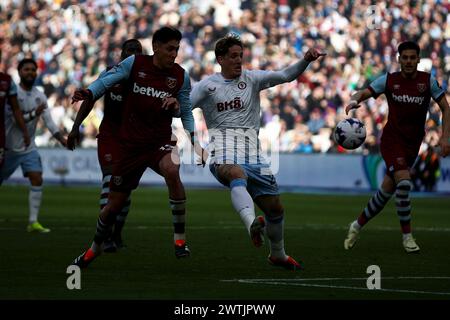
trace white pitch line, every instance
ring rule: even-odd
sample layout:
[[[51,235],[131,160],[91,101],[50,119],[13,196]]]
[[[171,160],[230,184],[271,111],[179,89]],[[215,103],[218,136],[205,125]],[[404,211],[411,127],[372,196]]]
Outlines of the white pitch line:
[[[255,282],[274,281],[286,281],[293,282],[316,281],[328,281],[351,280],[367,280],[367,277],[355,277],[351,278],[293,278],[284,278],[262,279],[238,279],[220,280],[223,282],[237,282],[242,280]],[[450,276],[425,276],[427,277],[421,276],[399,276],[397,277],[383,277],[380,279],[393,280],[407,279],[422,280],[434,279],[437,280],[450,280]]]
[[[304,279],[242,279],[222,280],[220,281],[227,282],[235,282],[253,284],[285,285],[289,285],[307,287],[329,288],[336,289],[362,290],[365,291],[380,291],[389,292],[404,293],[419,294],[442,295],[450,295],[450,292],[443,292],[425,291],[417,290],[395,289],[391,289],[383,288],[375,290],[369,290],[368,288],[360,287],[347,286],[325,285],[320,284],[300,283],[298,282],[311,281],[325,281],[348,280],[365,280],[368,278],[306,278]],[[436,276],[438,277],[383,277],[382,279],[394,280],[405,279],[413,279],[417,280],[422,279],[434,279],[449,280],[450,277],[442,277]],[[282,281],[290,281],[288,283]]]
[[[337,289],[348,289],[352,290],[375,291],[393,292],[402,293],[420,294],[443,295],[450,295],[450,292],[433,292],[423,291],[412,290],[390,289],[383,289],[383,288],[375,290],[370,290],[366,288],[360,287],[341,286],[325,285],[314,284],[298,283],[288,284],[280,282],[265,282],[264,284],[286,285],[290,285],[308,287],[330,288]],[[255,283],[253,282],[246,282],[249,283]]]

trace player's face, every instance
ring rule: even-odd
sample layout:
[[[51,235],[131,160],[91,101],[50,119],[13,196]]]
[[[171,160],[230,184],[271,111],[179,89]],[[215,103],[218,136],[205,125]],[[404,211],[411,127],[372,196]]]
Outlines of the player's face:
[[[230,47],[227,54],[218,58],[218,61],[222,68],[222,72],[226,78],[235,78],[240,76],[242,72],[242,65],[243,51],[241,47],[237,45],[233,45],[235,46]]]
[[[417,66],[420,61],[420,59],[415,49],[407,49],[403,50],[399,58],[399,62],[401,67],[401,72],[406,75],[410,75],[415,74],[417,70]]]
[[[121,54],[121,58],[122,60],[132,55],[142,54],[142,52],[143,50],[141,45],[140,42],[134,41],[132,42],[127,43]]]
[[[166,69],[170,68],[174,65],[178,52],[180,46],[180,42],[176,40],[172,40],[166,43],[160,43],[158,42],[154,43],[154,48],[153,48],[155,56],[157,59],[159,67]]]
[[[19,71],[19,75],[22,83],[29,87],[33,85],[35,80],[37,76],[37,70],[36,66],[32,63],[25,63]]]

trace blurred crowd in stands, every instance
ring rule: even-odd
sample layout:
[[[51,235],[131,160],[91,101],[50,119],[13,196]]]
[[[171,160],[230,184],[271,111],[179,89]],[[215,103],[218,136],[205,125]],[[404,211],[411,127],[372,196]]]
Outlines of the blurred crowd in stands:
[[[245,44],[244,67],[250,69],[278,70],[298,60],[308,48],[315,46],[328,53],[324,59],[311,65],[296,81],[271,88],[261,93],[261,125],[260,136],[264,150],[273,148],[275,140],[281,152],[308,153],[349,152],[337,146],[330,136],[337,122],[346,117],[344,109],[354,91],[366,86],[380,74],[399,70],[397,59],[397,45],[404,40],[416,40],[422,48],[419,69],[432,73],[447,92],[447,98],[450,102],[450,2],[443,0],[398,0],[382,2],[363,0],[270,1],[232,0],[151,0],[1,0],[0,5],[0,37],[2,53],[0,70],[10,73],[18,84],[17,64],[22,58],[31,57],[38,61],[39,73],[37,83],[47,94],[54,121],[66,132],[70,131],[79,105],[69,103],[75,88],[88,85],[109,65],[119,62],[121,43],[128,38],[139,38],[147,54],[152,54],[151,41],[152,33],[165,24],[181,29],[183,37],[177,61],[190,73],[192,84],[219,70],[214,54],[214,41],[230,32],[238,33]],[[387,119],[387,103],[383,96],[377,99],[371,99],[352,114],[366,123],[367,139],[363,146],[352,152],[369,154],[378,152],[381,129]],[[96,137],[103,114],[103,102],[99,101],[83,125],[82,147],[96,147]],[[438,127],[441,122],[439,107],[432,101],[427,122],[424,149],[429,145],[436,145],[440,135]],[[40,126],[37,143],[40,147],[56,144],[47,130]],[[205,131],[205,125],[200,111],[194,110],[198,130]],[[173,125],[176,131],[180,130],[181,122],[176,120]]]

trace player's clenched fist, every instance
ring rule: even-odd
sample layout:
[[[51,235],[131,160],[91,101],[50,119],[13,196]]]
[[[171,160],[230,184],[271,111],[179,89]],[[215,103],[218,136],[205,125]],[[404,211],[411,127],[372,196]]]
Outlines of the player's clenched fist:
[[[72,98],[72,104],[76,102],[93,98],[92,92],[88,89],[79,88],[81,89],[76,89]]]
[[[319,50],[312,48],[307,51],[304,57],[304,60],[311,62],[317,59],[322,56],[324,56],[327,54],[324,52],[320,52]]]

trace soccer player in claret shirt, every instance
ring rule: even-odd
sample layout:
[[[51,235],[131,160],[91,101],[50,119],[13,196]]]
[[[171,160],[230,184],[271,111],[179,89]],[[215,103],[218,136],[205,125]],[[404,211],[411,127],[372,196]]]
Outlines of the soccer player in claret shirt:
[[[367,206],[356,220],[350,224],[347,236],[344,242],[344,248],[348,250],[354,247],[362,227],[382,210],[390,198],[395,194],[395,200],[403,238],[403,247],[407,253],[419,252],[420,249],[412,235],[411,228],[411,210],[410,193],[412,186],[410,171],[418,155],[419,149],[425,134],[425,123],[431,97],[438,104],[442,112],[442,133],[439,144],[441,150],[440,155],[444,157],[450,154],[450,109],[444,91],[433,76],[426,72],[417,71],[417,67],[420,60],[420,47],[414,42],[407,41],[400,44],[398,49],[401,71],[383,75],[373,81],[367,88],[355,93],[346,109],[347,114],[351,109],[358,108],[360,103],[371,97],[375,98],[384,93],[388,102],[389,111],[388,120],[383,130],[380,147],[382,156],[386,164],[387,172],[379,190],[369,201]]]
[[[105,91],[104,97],[104,116],[99,128],[98,141],[98,158],[102,173],[102,186],[100,198],[100,210],[102,210],[107,203],[109,192],[109,185],[112,173],[113,162],[117,160],[119,156],[119,137],[118,137],[125,101],[124,91],[127,83],[120,83]],[[114,252],[118,249],[123,247],[122,230],[131,205],[131,198],[129,197],[126,201],[123,207],[117,215],[113,228],[112,235],[105,242],[103,248],[103,252]],[[91,100],[85,100],[80,107],[68,138],[67,145],[68,149],[73,150],[80,139],[80,133],[79,128],[94,106],[95,101]],[[142,54],[142,46],[138,39],[129,39],[122,44],[121,61],[134,54]],[[99,78],[101,78],[114,66],[110,66],[100,74]]]
[[[38,121],[41,116],[46,126],[55,138],[64,146],[66,146],[66,140],[62,135],[52,119],[47,103],[47,99],[44,93],[37,89],[34,85],[37,75],[37,63],[32,59],[22,59],[18,65],[18,70],[20,78],[20,83],[17,89],[17,100],[31,138],[31,143],[22,138],[23,129],[20,124],[16,122],[17,117],[13,117],[9,109],[7,109],[5,121],[6,140],[5,149],[5,162],[1,170],[0,177],[0,184],[5,180],[9,178],[19,166],[22,168],[23,175],[28,178],[31,184],[29,194],[29,223],[27,227],[27,232],[49,233],[50,229],[44,227],[38,222],[38,217],[42,199],[43,189],[42,167],[41,160],[34,141],[35,134]]]
[[[194,121],[189,97],[190,91],[190,81],[188,73],[175,62],[178,52],[182,35],[176,28],[164,27],[155,32],[152,41],[154,55],[133,55],[124,60],[90,85],[87,89],[77,89],[73,97],[73,102],[89,99],[94,100],[103,94],[106,90],[119,83],[126,80],[125,99],[125,108],[119,134],[120,140],[120,158],[114,163],[107,205],[102,209],[97,222],[97,229],[91,247],[74,260],[73,264],[84,268],[101,253],[103,243],[109,236],[117,215],[122,210],[132,190],[136,189],[147,166],[165,178],[169,193],[169,201],[173,217],[175,254],[177,258],[188,257],[190,253],[185,241],[185,207],[186,197],[183,185],[179,176],[179,159],[172,136],[171,124],[173,116],[180,116],[184,126],[191,134],[192,142],[194,138]]]
[[[211,155],[210,170],[219,182],[230,188],[232,204],[239,215],[255,246],[260,247],[264,241],[264,228],[270,241],[270,254],[268,258],[269,263],[293,270],[303,269],[303,265],[286,254],[284,248],[284,209],[280,200],[278,187],[269,165],[260,153],[260,148],[258,136],[260,124],[260,91],[277,85],[295,80],[307,67],[309,63],[324,55],[314,48],[307,51],[303,59],[280,71],[242,70],[243,45],[238,35],[231,34],[216,42],[215,49],[216,58],[222,70],[202,80],[194,86],[191,95],[192,106],[201,108],[206,122],[211,142],[209,150]],[[265,216],[255,216],[254,201],[263,212]]]

